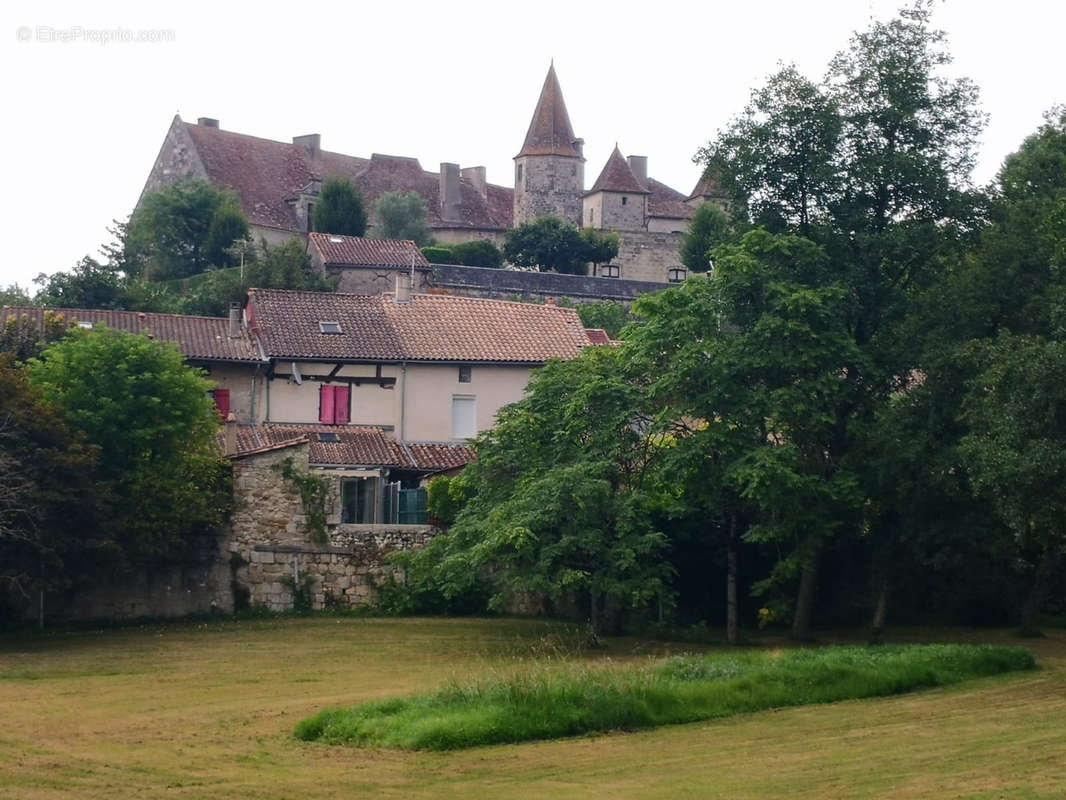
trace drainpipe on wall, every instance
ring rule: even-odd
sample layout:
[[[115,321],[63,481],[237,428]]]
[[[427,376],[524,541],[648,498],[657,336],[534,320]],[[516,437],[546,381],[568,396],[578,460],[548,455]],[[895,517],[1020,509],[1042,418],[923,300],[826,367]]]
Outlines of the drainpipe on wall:
[[[402,362],[401,367],[401,406],[400,429],[400,442],[406,441],[405,421],[406,411],[406,362]]]

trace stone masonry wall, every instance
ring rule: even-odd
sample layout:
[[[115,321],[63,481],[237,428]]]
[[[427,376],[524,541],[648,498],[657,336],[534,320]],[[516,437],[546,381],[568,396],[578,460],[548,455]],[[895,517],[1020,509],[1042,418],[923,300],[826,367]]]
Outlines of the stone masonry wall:
[[[310,577],[312,608],[320,609],[332,605],[352,607],[374,602],[375,586],[391,576],[402,580],[403,571],[386,563],[386,557],[390,552],[422,548],[437,531],[432,526],[332,525],[328,527],[328,543],[312,543],[299,497],[274,467],[289,457],[298,470],[308,469],[308,444],[300,445],[249,456],[234,461],[234,483],[238,506],[234,514],[229,545],[234,583],[238,591],[248,591],[248,601],[279,612],[293,609],[293,587]]]
[[[680,259],[680,246],[683,233],[653,233],[638,231],[619,231],[620,241],[619,253],[612,263],[620,264],[621,278],[641,281],[668,282],[669,269],[683,266]]]
[[[574,224],[580,224],[582,211],[582,195],[584,184],[584,164],[582,159],[553,155],[522,156],[516,160],[516,183],[514,193],[514,213],[513,222],[515,227],[543,216],[555,216]],[[517,180],[517,166],[522,166],[522,178]]]

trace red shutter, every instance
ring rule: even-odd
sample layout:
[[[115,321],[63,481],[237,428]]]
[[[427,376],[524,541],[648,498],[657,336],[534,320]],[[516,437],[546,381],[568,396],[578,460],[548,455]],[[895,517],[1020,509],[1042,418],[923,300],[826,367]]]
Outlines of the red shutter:
[[[320,423],[331,424],[334,422],[334,387],[330,386],[320,386]]]
[[[350,390],[348,386],[334,386],[334,421],[338,424],[347,424],[349,421],[349,394]]]
[[[230,389],[216,389],[212,392],[215,404],[223,421],[227,420],[230,410]]]

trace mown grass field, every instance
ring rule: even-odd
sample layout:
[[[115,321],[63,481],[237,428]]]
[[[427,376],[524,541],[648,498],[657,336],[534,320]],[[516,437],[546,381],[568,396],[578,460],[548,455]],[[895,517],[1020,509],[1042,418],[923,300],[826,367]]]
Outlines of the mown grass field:
[[[562,627],[534,621],[316,618],[212,623],[0,637],[0,798],[129,798],[574,797],[889,797],[1060,798],[1066,796],[1066,631],[1051,630],[1047,639],[1022,642],[1036,652],[1041,668],[909,695],[779,710],[639,732],[437,753],[335,747],[298,741],[291,735],[296,722],[323,709],[418,692],[448,684],[579,662],[608,669],[698,647],[627,639],[612,639],[606,652],[574,653]],[[900,630],[889,640],[1019,643],[1008,631]],[[851,641],[845,633],[825,640]],[[765,646],[783,644],[766,635]]]

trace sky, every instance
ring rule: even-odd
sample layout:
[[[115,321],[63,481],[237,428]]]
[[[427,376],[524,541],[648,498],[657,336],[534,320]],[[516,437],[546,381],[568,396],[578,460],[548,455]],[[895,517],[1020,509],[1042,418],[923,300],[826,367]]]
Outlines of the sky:
[[[797,0],[606,2],[595,0],[567,3],[450,2],[250,3],[61,2],[8,0],[0,11],[0,66],[2,70],[4,218],[10,222],[0,283],[29,286],[36,275],[68,269],[107,240],[106,227],[132,211],[175,112],[188,121],[214,116],[224,129],[289,142],[294,135],[320,133],[325,150],[366,157],[373,153],[412,156],[432,171],[443,161],[487,168],[489,182],[513,186],[513,158],[521,145],[548,67],[553,59],[576,135],[585,139],[586,185],[593,183],[616,142],[624,154],[648,156],[650,175],[688,194],[699,177],[692,155],[744,107],[751,93],[782,63],[794,62],[810,77],[819,78],[853,31],[894,15],[902,0]],[[1062,45],[1066,22],[1066,4],[1057,0],[941,0],[933,23],[946,31],[955,62],[947,74],[972,78],[981,89],[981,107],[989,115],[974,181],[991,181],[1005,157],[1041,124],[1043,111],[1066,100]]]

